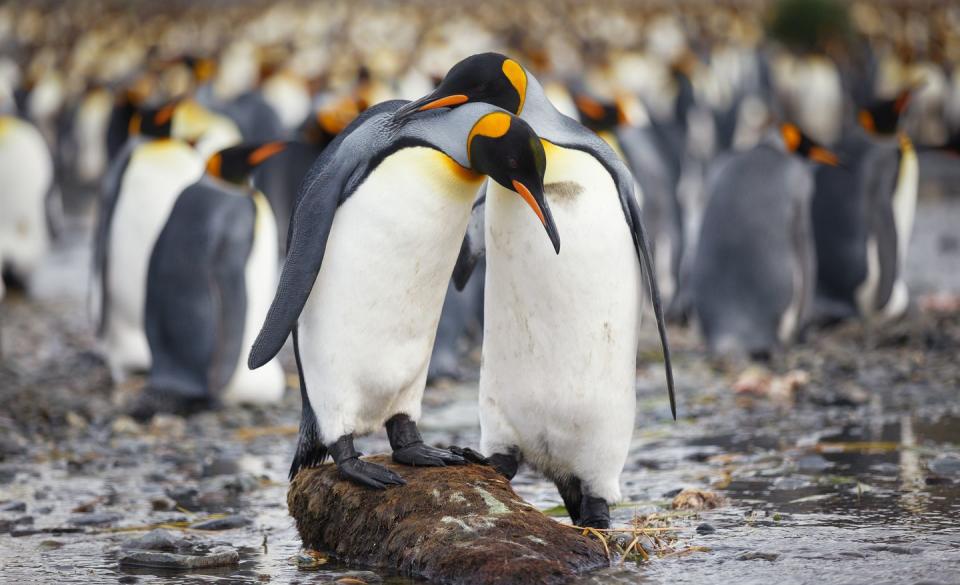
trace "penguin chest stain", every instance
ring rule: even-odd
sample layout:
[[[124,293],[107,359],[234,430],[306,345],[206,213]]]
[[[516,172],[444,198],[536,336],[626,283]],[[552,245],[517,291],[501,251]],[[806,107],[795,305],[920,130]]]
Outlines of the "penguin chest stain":
[[[576,198],[583,194],[585,190],[582,184],[578,182],[569,180],[545,183],[544,187],[545,193],[551,206],[567,206],[573,203]]]

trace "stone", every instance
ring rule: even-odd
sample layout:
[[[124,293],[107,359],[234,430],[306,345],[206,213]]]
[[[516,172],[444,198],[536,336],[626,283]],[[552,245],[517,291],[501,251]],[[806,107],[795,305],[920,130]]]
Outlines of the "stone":
[[[333,463],[301,471],[292,482],[288,494],[288,506],[306,548],[327,552],[334,558],[349,565],[386,569],[406,576],[444,583],[518,583],[561,583],[580,573],[609,565],[602,543],[576,530],[558,523],[517,497],[507,480],[488,466],[412,467],[396,465],[387,454],[366,458],[401,474],[408,484],[377,491],[341,479]]]
[[[233,515],[220,518],[212,519],[195,523],[190,526],[191,529],[213,531],[226,530],[238,528],[250,525],[252,521],[250,518],[238,515]]]
[[[133,551],[121,557],[119,561],[121,566],[184,571],[232,566],[239,564],[239,554],[237,550],[228,546],[219,546],[202,555],[191,555],[147,550]]]

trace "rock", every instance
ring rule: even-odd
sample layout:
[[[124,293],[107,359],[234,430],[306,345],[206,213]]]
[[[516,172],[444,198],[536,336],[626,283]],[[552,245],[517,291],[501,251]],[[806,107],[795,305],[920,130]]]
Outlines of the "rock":
[[[292,482],[288,494],[288,506],[306,548],[325,551],[345,563],[392,570],[403,575],[438,582],[501,583],[508,571],[511,583],[560,583],[579,573],[609,565],[602,544],[552,520],[519,498],[506,480],[489,467],[476,465],[448,467],[407,467],[394,464],[389,456],[381,455],[366,459],[390,468],[404,477],[408,484],[383,490],[369,489],[340,479],[335,466],[331,464],[301,471]]]
[[[742,554],[737,557],[737,560],[745,561],[746,560],[759,560],[776,561],[779,557],[778,553],[754,551],[750,551]]]
[[[192,552],[194,545],[187,539],[163,529],[154,529],[142,536],[124,542],[121,547],[125,549],[151,551],[177,552],[179,553]]]
[[[239,463],[236,459],[225,457],[216,457],[211,460],[204,463],[202,471],[202,477],[212,477],[224,475],[234,475],[240,473],[240,467]]]
[[[112,513],[82,513],[80,514],[74,514],[69,520],[70,523],[77,526],[94,526],[110,524],[115,522],[121,519],[121,515]]]
[[[226,530],[238,528],[250,525],[252,521],[250,518],[238,515],[233,515],[224,517],[208,520],[195,523],[190,526],[191,529],[213,531]]]
[[[771,485],[772,489],[777,490],[791,491],[803,488],[809,486],[810,482],[802,478],[789,476],[784,477],[779,477],[774,480]]]
[[[155,551],[133,551],[121,557],[119,561],[121,566],[174,570],[182,570],[186,571],[200,569],[206,569],[229,566],[236,566],[239,562],[239,554],[236,549],[228,546],[219,546],[202,555],[192,555]]]
[[[711,525],[707,523],[704,523],[697,526],[696,529],[697,533],[703,535],[716,533],[716,529]]]
[[[928,467],[930,471],[940,476],[955,478],[960,478],[960,455],[950,453],[939,455],[928,463]]]
[[[835,465],[818,454],[811,454],[800,457],[796,462],[796,467],[798,471],[806,473],[815,473],[822,472],[833,467]]]
[[[22,501],[10,501],[0,505],[0,512],[26,512],[26,503]]]
[[[696,510],[713,509],[719,507],[723,502],[722,496],[710,491],[693,488],[686,488],[674,497],[671,508],[679,510]]]

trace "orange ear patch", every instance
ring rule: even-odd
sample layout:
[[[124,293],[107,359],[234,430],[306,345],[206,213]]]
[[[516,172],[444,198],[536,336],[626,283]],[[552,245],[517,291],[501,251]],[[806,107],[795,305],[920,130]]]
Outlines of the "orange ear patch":
[[[578,109],[590,118],[594,120],[599,120],[603,119],[605,113],[603,107],[600,103],[586,95],[577,95],[575,101]]]
[[[483,136],[491,138],[498,138],[504,135],[509,131],[512,119],[509,114],[502,112],[493,112],[482,117],[475,123],[468,136],[467,141],[467,147],[468,157],[470,152],[472,141],[476,136]]]
[[[169,104],[157,112],[154,118],[155,124],[159,126],[165,124],[170,121],[174,113],[177,104]]]
[[[527,85],[527,77],[525,72],[520,64],[510,59],[506,59],[502,66],[502,71],[519,94],[520,100],[516,114],[519,115],[522,111],[525,101]]]
[[[220,153],[215,153],[208,161],[206,167],[206,171],[209,175],[217,177],[221,177],[222,157]]]
[[[248,158],[248,162],[251,166],[255,166],[261,163],[275,155],[285,150],[287,146],[285,142],[272,142],[263,145],[251,152]]]
[[[858,121],[863,128],[869,132],[874,133],[876,132],[876,126],[872,115],[869,111],[865,110],[860,110],[858,117]]]
[[[783,123],[780,128],[781,134],[787,147],[790,152],[795,152],[800,146],[802,139],[802,135],[799,129],[795,125],[787,123]]]

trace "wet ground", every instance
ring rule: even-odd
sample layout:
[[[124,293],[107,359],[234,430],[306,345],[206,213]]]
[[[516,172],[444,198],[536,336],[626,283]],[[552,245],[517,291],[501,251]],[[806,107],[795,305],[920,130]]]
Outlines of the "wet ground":
[[[673,330],[681,419],[671,422],[652,334],[643,353],[647,363],[638,373],[639,408],[633,444],[622,480],[626,501],[613,512],[617,525],[655,513],[675,528],[671,552],[642,565],[629,561],[583,579],[591,583],[943,583],[960,583],[960,312],[956,296],[960,291],[960,205],[955,198],[928,197],[919,208],[910,278],[921,302],[906,321],[868,335],[856,324],[813,334],[805,345],[774,361],[768,371],[705,359],[691,331]],[[97,356],[84,305],[87,253],[84,224],[75,222],[37,283],[34,300],[13,296],[0,305],[2,338],[0,386],[0,581],[78,583],[315,583],[350,575],[366,582],[407,580],[337,567],[332,561],[311,572],[290,561],[299,552],[299,539],[286,512],[286,476],[300,410],[297,394],[291,389],[283,404],[268,408],[235,408],[185,419],[165,416],[144,427],[119,414],[122,402],[137,390],[137,379],[114,390]],[[239,567],[185,572],[122,568],[123,544],[158,525],[206,544],[225,543],[239,551]],[[438,444],[477,444],[475,380],[428,389],[423,425],[426,440]],[[718,509],[698,513],[670,511],[671,498],[685,486],[711,490],[726,498]],[[561,503],[551,484],[524,470],[514,482],[520,495],[548,511]],[[360,442],[366,453],[387,450],[385,436],[374,436]],[[227,528],[214,531],[189,527],[225,515]]]

